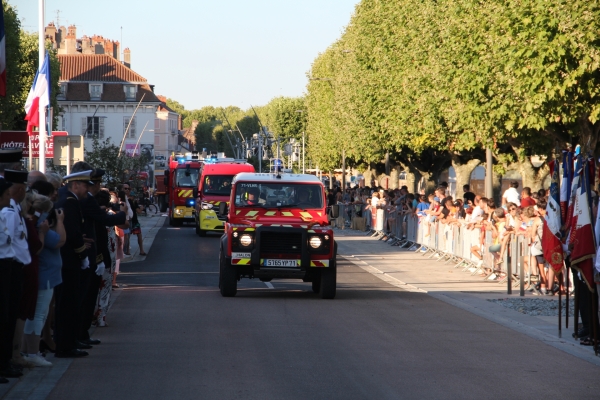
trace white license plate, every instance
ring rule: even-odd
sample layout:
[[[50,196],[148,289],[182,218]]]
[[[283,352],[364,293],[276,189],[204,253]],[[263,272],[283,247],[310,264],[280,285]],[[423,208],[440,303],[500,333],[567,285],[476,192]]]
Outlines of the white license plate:
[[[299,267],[300,265],[300,260],[296,259],[291,260],[275,259],[267,259],[263,260],[263,266],[270,267]]]
[[[242,259],[247,258],[245,259],[251,258],[251,253],[233,252],[232,253],[232,258],[237,259]]]

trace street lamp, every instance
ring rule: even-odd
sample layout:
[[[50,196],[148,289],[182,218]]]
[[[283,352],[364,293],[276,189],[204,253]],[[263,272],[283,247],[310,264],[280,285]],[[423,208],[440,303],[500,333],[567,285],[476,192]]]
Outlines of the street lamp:
[[[302,173],[305,174],[305,131],[303,131],[302,134]],[[305,110],[296,110],[296,113],[298,113],[302,114]]]

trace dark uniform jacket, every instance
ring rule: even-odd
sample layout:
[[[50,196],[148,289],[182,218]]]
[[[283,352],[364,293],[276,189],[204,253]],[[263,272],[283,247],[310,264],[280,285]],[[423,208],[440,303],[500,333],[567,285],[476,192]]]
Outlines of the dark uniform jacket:
[[[94,197],[89,192],[86,197],[80,201],[84,220],[84,225],[83,232],[86,236],[86,238],[90,238],[94,240],[91,247],[88,251],[89,259],[91,268],[95,269],[98,263],[105,261],[105,267],[110,267],[110,259],[105,260],[103,255],[108,245],[108,239],[105,227],[110,226],[121,225],[125,223],[126,219],[126,215],[123,211],[113,215],[108,214],[102,210]],[[59,199],[65,191],[62,187],[59,191]],[[97,234],[101,235],[100,239]]]
[[[60,251],[64,268],[72,269],[81,267],[82,261],[89,255],[85,245],[83,233],[84,223],[83,213],[81,207],[80,202],[74,194],[67,190],[65,196],[58,201],[55,208],[62,208],[64,212],[64,223],[66,235],[66,241],[63,247],[61,247]]]

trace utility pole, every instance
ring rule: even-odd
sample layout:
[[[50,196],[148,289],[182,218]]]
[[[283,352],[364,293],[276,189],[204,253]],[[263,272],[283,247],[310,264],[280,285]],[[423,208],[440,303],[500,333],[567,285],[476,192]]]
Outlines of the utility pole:
[[[302,137],[302,173],[305,174],[305,133],[303,130]]]

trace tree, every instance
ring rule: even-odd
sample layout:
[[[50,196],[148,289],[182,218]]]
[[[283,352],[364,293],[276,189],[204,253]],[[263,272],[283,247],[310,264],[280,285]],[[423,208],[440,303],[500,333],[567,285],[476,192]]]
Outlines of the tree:
[[[91,151],[86,151],[86,161],[95,168],[103,168],[106,172],[103,178],[103,183],[109,187],[114,187],[118,184],[128,181],[131,176],[137,177],[138,174],[149,161],[140,155],[136,156],[128,156],[123,153],[119,154],[119,147],[111,142],[110,137],[101,142],[97,138],[93,138],[92,147]]]

